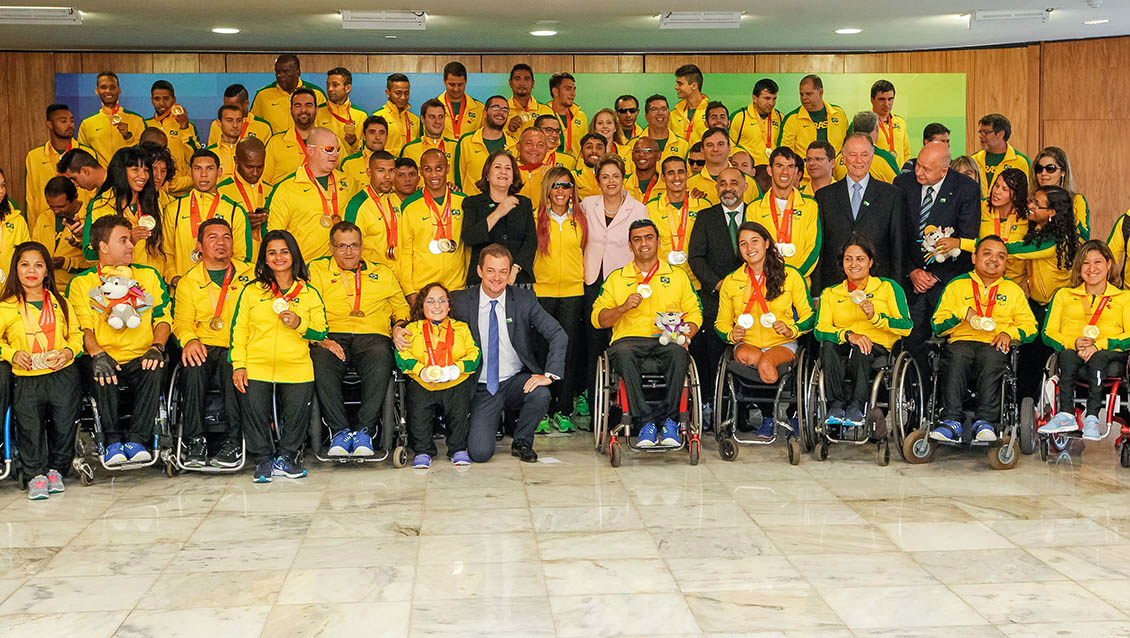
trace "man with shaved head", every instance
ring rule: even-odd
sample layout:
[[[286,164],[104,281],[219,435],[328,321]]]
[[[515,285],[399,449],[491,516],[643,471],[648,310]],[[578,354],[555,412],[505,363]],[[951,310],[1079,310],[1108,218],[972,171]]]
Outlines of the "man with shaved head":
[[[981,191],[975,181],[949,168],[950,152],[948,144],[941,142],[931,142],[925,145],[918,156],[913,173],[903,173],[894,180],[894,184],[902,193],[906,210],[905,255],[907,280],[904,284],[915,328],[903,343],[919,360],[920,366],[925,364],[921,346],[931,334],[931,318],[943,290],[951,279],[970,270],[972,266],[968,252],[940,263],[923,252],[920,243],[927,227],[952,228],[954,238],[977,240],[979,232]]]
[[[404,259],[401,265],[401,275],[406,289],[417,291],[427,284],[438,281],[452,291],[466,286],[469,254],[462,240],[463,210],[464,194],[452,189],[448,182],[450,167],[445,154],[437,149],[428,149],[421,157],[419,167],[423,187],[403,201],[401,217],[404,246]],[[408,296],[410,302],[415,295]]]
[[[290,125],[290,119],[288,111],[293,96],[298,89],[306,89],[313,92],[315,100],[315,108],[325,103],[326,99],[324,90],[317,86],[302,80],[300,62],[295,54],[282,54],[277,57],[274,64],[274,70],[276,81],[260,89],[255,96],[251,108],[251,113],[267,121],[275,133],[286,130]]]
[[[635,170],[625,178],[624,188],[636,199],[642,203],[647,204],[665,190],[665,185],[659,173],[658,166],[660,148],[656,140],[646,137],[641,137],[634,142],[630,158]]]
[[[246,137],[236,145],[234,161],[235,171],[218,184],[217,189],[220,194],[240,204],[247,213],[252,231],[252,248],[248,259],[255,260],[263,233],[262,225],[267,219],[266,199],[270,192],[270,187],[265,185],[262,179],[264,169],[266,152],[264,143],[260,139],[253,137]]]
[[[301,88],[296,90],[290,99],[290,107],[291,127],[274,135],[267,143],[267,149],[264,179],[270,184],[278,184],[288,175],[302,165],[306,157],[307,139],[314,127],[317,114],[317,99],[315,93],[309,89]]]
[[[335,168],[340,155],[340,141],[331,130],[321,127],[312,127],[305,144],[305,160],[299,168],[276,185],[267,202],[268,215],[267,228],[288,230],[296,239],[304,259],[308,261],[329,255],[328,230],[342,220],[349,201],[355,190],[351,180]]]

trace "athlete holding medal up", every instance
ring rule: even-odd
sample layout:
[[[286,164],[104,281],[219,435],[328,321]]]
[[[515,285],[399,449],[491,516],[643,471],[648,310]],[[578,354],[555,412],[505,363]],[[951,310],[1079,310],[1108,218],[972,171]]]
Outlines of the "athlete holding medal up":
[[[1118,288],[1113,254],[1104,242],[1091,240],[1083,245],[1076,255],[1071,272],[1071,288],[1060,288],[1051,301],[1043,333],[1044,342],[1060,353],[1057,358],[1059,376],[1057,412],[1048,423],[1039,429],[1040,434],[1055,434],[1078,431],[1079,427],[1074,411],[1075,381],[1084,380],[1088,385],[1088,395],[1083,420],[1083,438],[1096,441],[1101,438],[1099,413],[1107,391],[1102,383],[1112,360],[1125,359],[1125,350],[1130,349],[1130,292]]]
[[[403,249],[400,276],[405,290],[415,291],[430,283],[440,282],[450,289],[462,288],[466,283],[469,255],[464,244],[457,239],[462,236],[464,195],[450,188],[448,181],[448,161],[444,153],[436,149],[430,149],[421,155],[420,168],[423,187],[405,200],[401,208],[400,230],[403,234]],[[415,295],[409,294],[409,304]]]

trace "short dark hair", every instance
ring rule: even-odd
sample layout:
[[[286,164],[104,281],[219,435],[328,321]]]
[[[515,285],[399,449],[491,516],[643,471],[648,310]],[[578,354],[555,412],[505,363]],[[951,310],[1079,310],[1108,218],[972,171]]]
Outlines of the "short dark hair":
[[[661,165],[660,163],[661,172],[665,171],[666,167],[669,162],[677,162],[683,164],[685,168],[687,164],[685,159],[677,155],[670,155],[662,160]]]
[[[50,119],[53,114],[60,111],[70,111],[69,107],[65,104],[57,103],[49,105],[46,109],[46,119]]]
[[[559,121],[556,115],[547,114],[543,114],[538,116],[534,119],[533,126],[536,128],[542,128],[543,123],[547,121]]]
[[[818,90],[823,89],[822,79],[818,75],[814,74],[809,74],[800,79],[799,85],[803,85],[806,81],[812,83],[814,89]]]
[[[237,84],[232,84],[227,87],[224,92],[223,97],[228,99],[241,97],[239,96],[249,97],[247,89],[242,84],[236,83]]]
[[[528,72],[533,76],[533,71],[532,67],[528,64],[524,63],[518,63],[513,66],[510,72],[508,80],[512,80],[516,72],[524,70]]]
[[[684,64],[674,71],[676,78],[681,78],[685,80],[689,83],[697,84],[700,91],[703,87],[703,75],[699,67],[693,64]]]
[[[565,79],[566,80],[576,81],[573,75],[567,72],[558,72],[551,75],[549,82],[549,88],[551,92],[555,89],[559,88]]]
[[[394,73],[389,75],[386,81],[386,88],[391,88],[394,83],[402,82],[409,83],[410,81],[406,75],[402,73]]]
[[[768,159],[769,165],[772,165],[775,159],[780,157],[793,162],[795,167],[799,169],[803,169],[803,159],[794,151],[790,147],[780,146],[773,150],[770,154]]]
[[[975,244],[974,253],[980,248],[982,244],[988,241],[994,241],[999,243],[1007,247],[1007,243],[1003,238],[998,235],[994,234],[989,234],[977,240]]]
[[[64,175],[71,172],[78,172],[83,168],[102,168],[94,155],[83,149],[79,148],[73,148],[62,155],[56,167],[57,173]]]
[[[493,101],[497,99],[501,101],[508,106],[509,102],[507,98],[501,95],[495,94],[486,99],[483,103],[484,105],[484,109]]]
[[[239,113],[242,118],[244,115],[241,108],[237,106],[230,104],[225,104],[220,106],[217,112],[217,119],[222,119],[224,111],[235,111]]]
[[[934,122],[929,124],[924,128],[923,137],[924,142],[932,141],[932,139],[938,136],[951,133],[950,129],[941,123]]]
[[[173,86],[168,80],[161,79],[154,82],[151,86],[151,92],[158,90],[163,90],[168,91],[171,95],[175,97],[175,91]]]
[[[708,103],[705,111],[705,115],[709,115],[711,111],[721,108],[726,112],[727,118],[730,113],[728,109],[723,102],[715,100]]]
[[[1011,136],[1011,125],[1009,120],[1001,114],[994,113],[986,115],[979,120],[979,126],[992,126],[994,133],[1004,132],[1004,141],[1008,141]]]
[[[69,203],[76,200],[78,196],[77,189],[73,182],[69,179],[61,175],[51,178],[46,184],[44,190],[45,197],[56,197],[60,195],[64,195]]]
[[[591,140],[595,140],[599,141],[607,147],[609,141],[602,135],[594,133],[586,133],[578,142],[579,146],[583,148],[586,143]]]
[[[442,78],[446,80],[448,76],[463,77],[467,77],[467,69],[463,63],[456,61],[451,61],[444,66]]]
[[[431,98],[422,103],[419,112],[421,118],[426,115],[427,111],[432,108],[438,108],[442,110],[446,113],[446,107],[443,102],[436,98]]]
[[[369,158],[369,165],[371,166],[374,161],[391,161],[395,162],[397,158],[387,151],[382,149],[378,151],[374,151]]]
[[[311,97],[314,101],[316,106],[318,99],[317,94],[311,89],[303,86],[296,89],[290,97],[290,103],[294,103],[294,98],[300,95],[307,95]]]
[[[361,236],[363,242],[363,234],[360,228],[354,223],[346,220],[342,220],[333,225],[329,232],[329,239],[332,244],[335,235],[340,232],[356,232]]]
[[[350,85],[352,84],[352,73],[348,69],[338,66],[340,67],[335,67],[327,71],[327,76],[337,75],[342,77],[344,79],[344,83]]]
[[[503,245],[497,243],[493,243],[484,247],[480,252],[477,264],[481,266],[483,265],[487,256],[498,257],[504,257],[508,260],[510,264],[513,264],[513,257],[511,252]]]
[[[635,102],[638,108],[639,103],[638,99],[634,96],[630,94],[624,94],[616,98],[614,102],[614,107],[618,107],[621,102],[629,100]]]
[[[91,247],[97,252],[102,242],[108,242],[110,236],[114,228],[123,227],[129,230],[132,226],[128,219],[121,215],[117,214],[100,217],[92,223],[90,230]]]
[[[194,151],[190,157],[188,166],[192,166],[196,159],[201,158],[207,158],[213,160],[217,169],[221,166],[219,158],[215,152],[205,148],[201,148]]]
[[[824,151],[828,160],[835,160],[837,155],[835,148],[832,144],[825,140],[816,140],[809,144],[806,150],[820,149]]]
[[[688,150],[688,154],[691,153],[703,153],[703,145],[701,141],[698,141],[691,145]]]
[[[278,55],[275,61],[275,64],[293,63],[296,67],[300,69],[300,63],[299,59],[297,55],[292,53],[286,53]]]
[[[418,171],[418,167],[416,162],[412,159],[407,157],[401,157],[396,159],[395,164],[395,169],[403,168],[407,167]]]
[[[669,106],[668,99],[664,96],[660,94],[653,94],[646,99],[644,105],[645,111],[650,108],[652,103],[658,101],[662,101]]]
[[[230,231],[232,230],[231,225],[228,221],[220,217],[213,217],[204,221],[198,226],[196,240],[201,243],[203,242],[204,234],[207,228],[212,226],[221,225],[225,227]]]
[[[650,218],[641,218],[632,222],[629,227],[629,237],[631,232],[637,229],[649,227],[655,231],[658,237],[659,232],[657,226]]]
[[[166,146],[168,142],[168,137],[165,131],[161,128],[157,126],[147,126],[142,132],[139,138],[139,144],[149,142],[161,146]]]
[[[709,127],[703,134],[700,139],[700,143],[703,142],[710,137],[720,134],[724,137],[729,144],[729,135],[725,128],[719,127]]]
[[[104,77],[110,77],[116,80],[114,81],[120,81],[116,73],[111,71],[104,70],[98,73],[96,77],[96,82]]]
[[[870,98],[873,99],[880,93],[891,92],[895,92],[895,88],[892,82],[885,79],[879,79],[871,86],[870,93]]]
[[[362,133],[371,125],[377,125],[382,126],[388,131],[388,123],[382,116],[376,115],[371,115],[363,122]]]
[[[769,78],[762,78],[757,81],[754,86],[752,92],[754,96],[759,96],[764,91],[768,91],[769,93],[774,95],[779,93],[779,86],[775,81]]]

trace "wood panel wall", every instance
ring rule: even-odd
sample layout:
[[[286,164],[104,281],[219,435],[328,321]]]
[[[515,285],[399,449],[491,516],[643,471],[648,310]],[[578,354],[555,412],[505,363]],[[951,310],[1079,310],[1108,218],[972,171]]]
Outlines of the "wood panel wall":
[[[1071,158],[1077,189],[1090,199],[1095,236],[1105,236],[1116,218],[1130,206],[1130,152],[1130,115],[1124,107],[1130,99],[1130,78],[1117,67],[1130,57],[1130,37],[986,49],[865,54],[599,55],[540,54],[424,55],[303,54],[303,65],[310,73],[342,65],[356,72],[439,72],[448,61],[459,60],[472,72],[507,72],[516,61],[529,62],[537,71],[669,73],[683,63],[694,62],[706,73],[736,72],[753,73],[817,72],[822,73],[965,73],[967,78],[967,153],[977,151],[976,122],[981,115],[993,112],[1006,113],[1013,125],[1013,145],[1033,158],[1043,144],[1063,146]],[[0,97],[0,133],[8,143],[0,148],[0,165],[6,172],[8,190],[18,201],[23,199],[23,160],[28,149],[44,141],[42,110],[54,97],[53,72],[96,72],[107,68],[120,72],[169,73],[270,71],[274,54],[172,53],[50,53],[0,52],[0,75],[12,89]]]

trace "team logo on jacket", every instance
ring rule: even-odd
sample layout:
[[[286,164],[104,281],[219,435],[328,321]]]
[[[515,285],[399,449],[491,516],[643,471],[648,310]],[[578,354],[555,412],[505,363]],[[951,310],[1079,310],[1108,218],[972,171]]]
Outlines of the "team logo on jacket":
[[[378,273],[373,272],[368,274],[369,279],[375,281],[379,279],[379,277]]]
[[[246,283],[249,281],[249,277],[245,275],[241,275],[238,277],[238,281],[242,283]]]

